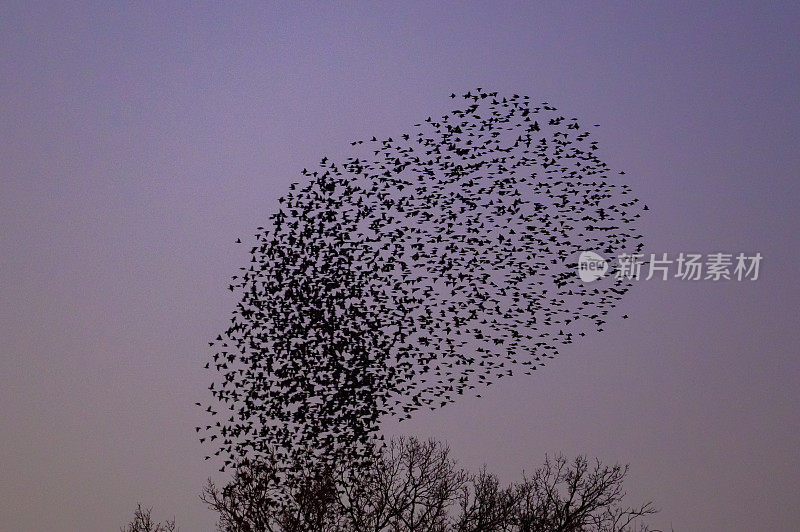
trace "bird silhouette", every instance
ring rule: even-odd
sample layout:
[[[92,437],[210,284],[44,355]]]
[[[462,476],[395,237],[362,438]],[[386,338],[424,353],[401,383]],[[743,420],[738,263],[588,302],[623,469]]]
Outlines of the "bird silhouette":
[[[388,417],[407,419],[420,409],[438,409],[466,395],[481,397],[479,392],[500,378],[532,373],[565,346],[592,331],[602,331],[610,313],[631,287],[630,281],[612,277],[584,285],[577,275],[577,254],[586,249],[610,256],[641,251],[640,203],[596,155],[597,143],[575,118],[567,119],[551,104],[532,105],[528,96],[504,96],[479,88],[461,95],[459,107],[439,118],[428,117],[409,131],[383,139],[351,141],[354,153],[339,163],[324,157],[314,169],[301,171],[304,181],[293,184],[266,228],[259,226],[247,265],[242,266],[229,287],[240,296],[226,332],[216,337],[211,390],[214,401],[205,411],[224,420],[197,430],[208,443],[219,437],[214,455],[227,457],[227,464],[268,458],[289,477],[304,467],[316,467],[343,455],[366,460],[375,449],[380,422]]]

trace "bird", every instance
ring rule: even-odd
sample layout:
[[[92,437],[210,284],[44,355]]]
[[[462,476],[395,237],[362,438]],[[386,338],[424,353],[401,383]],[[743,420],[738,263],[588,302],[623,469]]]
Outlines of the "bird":
[[[455,108],[442,116],[416,121],[411,131],[349,142],[350,155],[339,160],[326,157],[299,172],[304,179],[294,183],[257,234],[247,262],[227,286],[241,298],[231,313],[230,326],[212,342],[213,360],[205,368],[213,374],[207,411],[216,422],[198,430],[202,442],[227,461],[221,468],[269,456],[286,481],[314,459],[320,467],[343,455],[367,458],[382,441],[379,429],[385,419],[407,420],[423,409],[441,409],[467,396],[482,397],[481,391],[521,367],[526,376],[558,355],[561,347],[578,341],[592,331],[602,332],[610,314],[630,290],[629,283],[612,277],[588,286],[577,276],[577,255],[590,248],[609,256],[641,250],[643,236],[638,228],[643,208],[628,185],[609,178],[611,168],[597,157],[593,134],[549,102],[534,104],[530,97],[475,88],[460,96],[450,93]]]

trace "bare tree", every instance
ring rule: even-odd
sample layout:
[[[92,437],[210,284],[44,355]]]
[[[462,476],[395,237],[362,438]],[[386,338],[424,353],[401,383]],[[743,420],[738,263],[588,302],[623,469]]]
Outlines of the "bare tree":
[[[143,508],[139,503],[134,513],[134,518],[127,526],[120,528],[120,532],[179,532],[174,520],[161,523],[154,523],[151,517],[152,508]]]
[[[587,458],[579,456],[571,463],[564,457],[560,455],[552,459],[547,456],[543,465],[517,486],[518,504],[515,519],[515,530],[523,532],[631,532],[635,530],[648,531],[648,527],[641,523],[641,519],[657,512],[649,502],[637,507],[621,507],[624,496],[623,485],[629,466],[603,466],[598,459],[592,465]]]
[[[517,511],[519,500],[519,492],[514,486],[502,487],[497,477],[487,472],[484,466],[477,474],[470,476],[469,481],[462,486],[458,500],[458,508],[452,523],[451,530],[458,532],[479,532],[489,530],[495,531],[510,530],[509,525],[513,520]]]
[[[580,456],[570,462],[562,456],[546,457],[544,464],[529,477],[505,486],[484,469],[473,475],[456,466],[445,443],[400,438],[391,442],[366,465],[343,461],[326,471],[304,471],[298,483],[281,482],[275,469],[266,464],[249,464],[238,468],[233,481],[220,490],[210,481],[201,497],[219,516],[219,530],[226,532],[521,532],[640,532],[651,530],[641,520],[656,512],[651,503],[636,507],[625,506],[623,485],[628,466],[607,466]]]
[[[319,472],[305,471],[298,482],[279,478],[278,471],[266,464],[247,464],[238,468],[232,482],[220,490],[210,480],[200,498],[219,514],[219,529],[225,532],[296,532],[313,530],[322,532],[357,531],[422,531],[445,530],[449,507],[466,479],[466,473],[456,468],[447,447],[434,441],[424,442],[414,439],[400,439],[391,441],[383,454],[377,455],[365,466],[343,461],[331,470]]]
[[[277,470],[267,463],[249,463],[238,466],[233,480],[220,490],[210,479],[200,499],[219,514],[218,529],[225,532],[301,532],[312,530],[323,532],[338,530],[329,524],[335,521],[332,514],[336,503],[335,487],[329,472],[303,474],[300,480],[289,485],[286,481],[280,482]]]
[[[368,469],[339,468],[337,472],[338,500],[347,530],[379,531],[426,531],[445,530],[448,519],[448,510],[468,477],[464,471],[457,468],[450,456],[449,448],[432,440],[425,442],[414,439],[400,438],[389,443],[383,454],[377,456]]]

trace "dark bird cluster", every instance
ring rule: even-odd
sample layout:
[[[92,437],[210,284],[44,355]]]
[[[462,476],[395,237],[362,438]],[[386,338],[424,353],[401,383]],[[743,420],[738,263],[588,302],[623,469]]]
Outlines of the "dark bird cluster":
[[[227,465],[265,458],[284,466],[286,474],[299,467],[315,467],[343,453],[366,457],[380,439],[377,429],[385,416],[409,418],[416,409],[436,409],[517,373],[531,374],[566,345],[592,330],[602,331],[610,313],[631,285],[612,276],[586,285],[578,279],[576,259],[581,250],[592,250],[610,257],[641,250],[641,236],[635,227],[642,205],[596,155],[597,143],[576,118],[567,118],[549,103],[533,104],[528,96],[505,95],[480,89],[463,94],[459,108],[440,118],[428,118],[397,137],[352,142],[354,154],[341,163],[323,158],[317,168],[303,171],[305,185],[292,184],[267,228],[259,227],[247,264],[228,287],[241,295],[228,329],[211,343],[217,350],[207,367],[217,374],[210,387],[215,400],[207,409],[212,421],[198,430],[203,441],[212,441]]]

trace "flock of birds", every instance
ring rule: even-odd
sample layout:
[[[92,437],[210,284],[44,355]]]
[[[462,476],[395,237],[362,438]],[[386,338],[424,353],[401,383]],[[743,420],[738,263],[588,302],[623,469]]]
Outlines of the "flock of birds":
[[[410,132],[391,138],[353,141],[353,156],[339,163],[323,158],[317,168],[303,171],[305,185],[292,184],[267,228],[259,226],[249,263],[234,277],[229,289],[241,295],[228,329],[211,343],[216,352],[206,367],[214,372],[209,423],[197,428],[201,441],[212,442],[225,467],[265,458],[286,475],[335,460],[345,452],[351,458],[367,458],[380,440],[378,425],[388,416],[407,418],[421,408],[436,409],[517,373],[530,374],[578,336],[604,328],[609,313],[629,289],[630,282],[612,277],[586,285],[577,276],[576,259],[581,250],[593,250],[611,257],[641,250],[641,236],[635,227],[643,206],[595,155],[597,143],[575,118],[566,118],[550,103],[533,104],[528,96],[502,95],[480,89],[463,94],[459,108],[440,118],[427,118]]]

